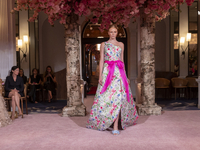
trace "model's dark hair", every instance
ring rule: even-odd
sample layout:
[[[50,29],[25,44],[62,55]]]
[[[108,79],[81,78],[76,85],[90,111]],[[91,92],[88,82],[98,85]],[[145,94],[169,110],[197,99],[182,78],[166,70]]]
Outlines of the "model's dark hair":
[[[10,76],[12,76],[13,72],[11,71],[15,71],[18,67],[19,68],[18,66],[13,66],[11,69]]]
[[[50,74],[53,76],[54,76],[54,73],[51,66],[47,66],[46,69],[45,74],[44,72],[44,77],[46,77],[48,73],[47,69],[50,68],[51,70]]]

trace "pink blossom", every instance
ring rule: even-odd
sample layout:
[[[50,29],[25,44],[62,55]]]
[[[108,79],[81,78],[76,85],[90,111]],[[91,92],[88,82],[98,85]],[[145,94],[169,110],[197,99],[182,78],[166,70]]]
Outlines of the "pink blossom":
[[[169,14],[169,9],[173,9],[177,11],[176,6],[184,3],[184,0],[151,0],[153,1],[145,0],[134,1],[132,0],[79,0],[81,1],[73,0],[17,0],[17,7],[13,10],[18,11],[23,9],[28,10],[26,9],[34,10],[34,15],[28,21],[33,21],[38,18],[38,13],[42,11],[48,15],[48,21],[52,26],[56,20],[60,20],[60,24],[65,24],[68,16],[72,12],[80,16],[84,15],[85,16],[90,17],[92,22],[95,23],[101,21],[101,25],[99,29],[102,33],[106,29],[108,29],[111,22],[112,22],[118,25],[122,25],[126,28],[129,24],[131,19],[135,20],[140,15],[140,11],[143,10],[147,17],[155,17],[156,21],[163,19]],[[185,0],[187,5],[191,5],[195,0]]]

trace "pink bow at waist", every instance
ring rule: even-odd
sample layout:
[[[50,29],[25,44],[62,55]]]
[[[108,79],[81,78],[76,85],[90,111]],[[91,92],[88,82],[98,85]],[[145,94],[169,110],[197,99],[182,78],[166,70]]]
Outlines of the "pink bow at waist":
[[[107,88],[110,84],[114,73],[115,67],[117,65],[119,69],[122,79],[122,80],[124,84],[126,89],[127,99],[128,103],[130,101],[129,96],[129,88],[126,76],[124,70],[124,63],[120,60],[116,60],[118,61],[106,61],[104,62],[108,64],[108,66],[109,72],[107,76],[106,80],[101,92],[99,93],[101,94],[105,92]]]

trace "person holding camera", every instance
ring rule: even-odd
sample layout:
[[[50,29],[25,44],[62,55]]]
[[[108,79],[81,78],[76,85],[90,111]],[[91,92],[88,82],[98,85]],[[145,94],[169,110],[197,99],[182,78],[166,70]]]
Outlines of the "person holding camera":
[[[46,90],[48,91],[48,102],[50,103],[53,97],[54,96],[52,96],[55,91],[56,83],[56,78],[52,69],[51,66],[47,66],[46,69],[45,73],[44,74],[44,82],[45,86],[44,84]]]
[[[38,75],[38,71],[35,67],[32,71],[32,75],[30,76],[29,81],[30,90],[27,96],[29,99],[31,97],[32,98],[31,102],[35,103],[39,103],[36,101],[36,90],[40,88],[41,81],[41,77]]]

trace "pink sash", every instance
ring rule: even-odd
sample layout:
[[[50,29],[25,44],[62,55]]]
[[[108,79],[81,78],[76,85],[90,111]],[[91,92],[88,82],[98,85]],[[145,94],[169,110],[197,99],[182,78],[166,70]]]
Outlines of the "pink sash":
[[[111,82],[114,72],[115,66],[117,65],[119,69],[122,79],[123,82],[125,86],[126,90],[127,91],[125,91],[127,95],[127,99],[128,103],[130,101],[129,96],[129,88],[126,76],[124,70],[124,63],[120,60],[116,60],[118,61],[106,61],[104,62],[108,64],[108,66],[109,72],[107,76],[106,80],[101,92],[100,93],[100,94],[104,93]]]

